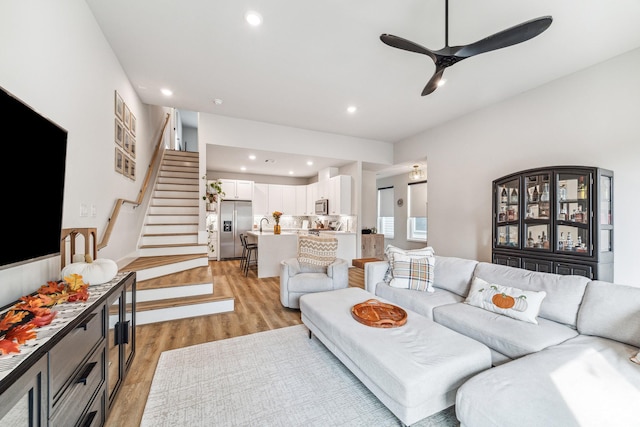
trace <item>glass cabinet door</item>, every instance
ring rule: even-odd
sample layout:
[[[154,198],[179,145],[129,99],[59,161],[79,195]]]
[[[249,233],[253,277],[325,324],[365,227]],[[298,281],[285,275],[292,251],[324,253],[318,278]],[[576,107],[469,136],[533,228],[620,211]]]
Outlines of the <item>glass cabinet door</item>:
[[[556,183],[557,199],[557,210],[556,251],[590,255],[591,242],[589,241],[590,231],[590,220],[588,212],[590,212],[591,182],[591,175],[587,173],[583,174],[566,172],[558,174]]]
[[[550,172],[544,172],[525,176],[524,181],[525,194],[523,198],[525,211],[524,220],[524,224],[523,247],[528,249],[545,250],[550,250],[549,237],[550,233],[551,203],[551,176]]]
[[[495,239],[496,246],[515,248],[519,248],[519,219],[520,197],[519,179],[513,179],[496,185],[496,215],[497,223]]]

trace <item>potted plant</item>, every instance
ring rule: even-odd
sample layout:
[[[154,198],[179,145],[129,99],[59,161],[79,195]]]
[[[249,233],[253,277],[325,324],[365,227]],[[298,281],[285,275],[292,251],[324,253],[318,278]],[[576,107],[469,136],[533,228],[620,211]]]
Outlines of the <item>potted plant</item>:
[[[217,180],[209,183],[206,186],[205,191],[206,189],[205,195],[202,196],[202,199],[206,201],[210,205],[217,203],[218,199],[218,195],[225,196],[225,192],[222,189],[222,185],[221,181]],[[202,177],[206,183],[206,175]]]

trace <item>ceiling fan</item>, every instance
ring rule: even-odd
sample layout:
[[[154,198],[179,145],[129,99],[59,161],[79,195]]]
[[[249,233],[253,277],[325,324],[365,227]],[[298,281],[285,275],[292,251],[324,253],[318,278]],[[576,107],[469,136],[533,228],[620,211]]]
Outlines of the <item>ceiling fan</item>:
[[[462,46],[448,46],[448,0],[445,0],[445,47],[439,50],[431,50],[409,40],[389,34],[384,34],[380,36],[381,41],[392,47],[423,54],[428,56],[434,61],[436,68],[434,73],[422,91],[422,97],[431,93],[438,87],[446,68],[472,56],[510,46],[532,39],[546,30],[552,24],[552,16],[546,16],[530,20],[502,31],[470,44]]]

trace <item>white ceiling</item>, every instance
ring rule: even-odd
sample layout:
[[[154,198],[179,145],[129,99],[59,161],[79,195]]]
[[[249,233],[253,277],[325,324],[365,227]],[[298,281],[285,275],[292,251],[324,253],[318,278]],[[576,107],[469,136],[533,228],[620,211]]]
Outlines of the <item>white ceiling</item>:
[[[640,0],[544,0],[518,1],[496,0],[451,0],[449,6],[449,45],[467,44],[536,17],[551,15],[554,21],[547,31],[527,42],[470,58],[445,70],[446,85],[425,97],[419,95],[435,68],[428,57],[392,48],[378,40],[382,32],[400,36],[432,49],[444,47],[445,0],[342,0],[192,0],[170,1],[146,0],[86,0],[141,100],[146,103],[394,143],[439,124],[510,97],[639,47],[640,43]],[[243,20],[247,10],[256,10],[265,18],[262,26],[253,29]],[[354,115],[346,114],[346,106],[354,104],[359,109]],[[159,88],[171,88],[173,97],[165,98]],[[214,97],[224,100],[222,105],[213,104]],[[283,171],[294,167],[282,161]]]

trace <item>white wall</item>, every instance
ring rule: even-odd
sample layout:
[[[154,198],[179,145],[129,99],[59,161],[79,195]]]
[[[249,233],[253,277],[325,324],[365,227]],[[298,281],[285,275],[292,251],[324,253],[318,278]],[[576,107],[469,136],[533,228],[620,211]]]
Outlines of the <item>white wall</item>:
[[[136,199],[151,156],[152,139],[159,125],[161,111],[147,106],[141,103],[85,2],[73,0],[41,1],[26,2],[2,1],[0,8],[0,85],[7,90],[68,131],[68,139],[63,227],[96,227],[101,240],[116,198]],[[135,183],[114,171],[114,93],[116,89],[137,118],[136,159],[138,178]],[[59,279],[59,258],[0,271],[0,306],[35,290],[47,280]],[[122,210],[109,244],[98,256],[117,260],[135,250],[142,211],[125,206]],[[96,206],[96,217],[80,217],[80,203]],[[33,190],[46,189],[46,171],[42,171],[42,176],[34,178],[39,182]],[[39,141],[21,141],[33,146],[33,153],[37,156]]]
[[[504,175],[529,168],[558,165],[576,165],[597,166],[614,170],[614,242],[615,260],[614,281],[621,283],[640,285],[634,258],[640,241],[640,232],[636,216],[640,210],[638,191],[640,186],[640,49],[566,77],[506,101],[453,121],[396,144],[395,161],[399,163],[421,156],[428,157],[429,213],[429,242],[439,254],[491,261],[491,181]]]

